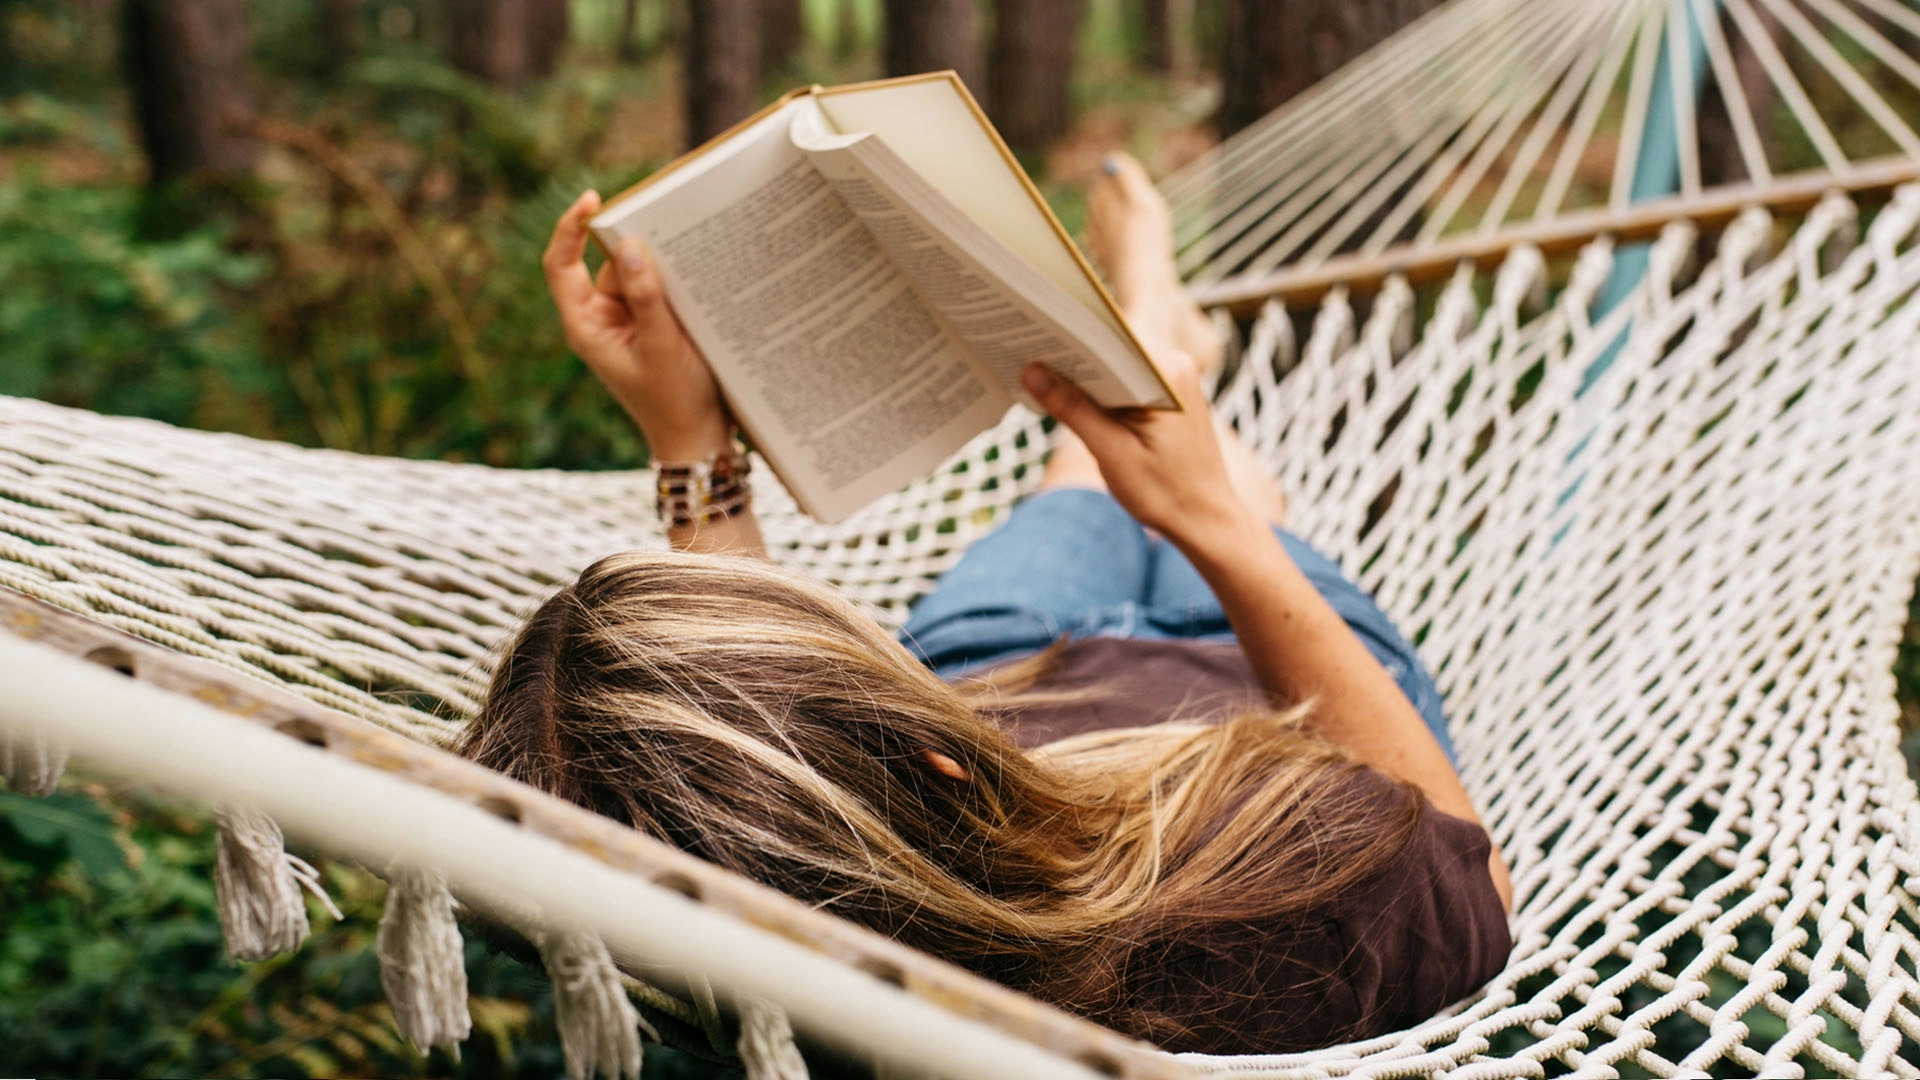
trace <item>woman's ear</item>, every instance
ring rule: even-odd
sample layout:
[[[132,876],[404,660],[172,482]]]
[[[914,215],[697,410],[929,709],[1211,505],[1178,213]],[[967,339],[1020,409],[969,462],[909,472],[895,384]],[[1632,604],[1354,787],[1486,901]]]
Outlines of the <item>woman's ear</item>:
[[[967,769],[954,759],[946,755],[930,749],[924,749],[919,752],[921,757],[935,772],[966,784],[971,782],[971,776]]]

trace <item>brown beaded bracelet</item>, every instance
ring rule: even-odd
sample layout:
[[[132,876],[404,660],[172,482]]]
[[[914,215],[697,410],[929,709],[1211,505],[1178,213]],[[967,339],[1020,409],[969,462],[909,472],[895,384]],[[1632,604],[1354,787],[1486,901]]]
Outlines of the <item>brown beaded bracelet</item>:
[[[748,458],[736,450],[728,450],[704,461],[656,463],[657,485],[657,510],[662,521],[670,527],[686,527],[737,513],[750,505],[750,486],[747,478],[751,468]]]

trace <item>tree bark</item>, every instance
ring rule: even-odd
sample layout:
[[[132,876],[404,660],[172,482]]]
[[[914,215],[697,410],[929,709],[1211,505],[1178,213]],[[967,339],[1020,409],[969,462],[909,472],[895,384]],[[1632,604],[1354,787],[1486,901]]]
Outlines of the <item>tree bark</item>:
[[[757,105],[760,65],[759,0],[690,0],[685,53],[685,89],[688,139],[693,144],[704,142],[752,113]]]
[[[570,5],[568,0],[529,0],[528,72],[532,77],[543,78],[554,72],[571,32]]]
[[[541,0],[446,0],[449,29],[449,59],[456,68],[488,83],[514,90],[522,88],[532,75],[532,52],[530,42],[536,31],[534,5]]]
[[[835,11],[834,48],[835,58],[845,60],[858,51],[862,43],[858,0],[838,0]]]
[[[1079,28],[1086,0],[999,0],[992,48],[989,99],[997,127],[1015,150],[1038,151],[1065,133],[1070,125],[1070,95]]]
[[[616,58],[623,62],[630,62],[638,59],[641,50],[638,35],[639,0],[622,0],[621,19],[616,38]]]
[[[1697,135],[1703,187],[1752,181],[1738,144],[1729,109],[1728,96],[1742,100],[1756,127],[1763,153],[1776,146],[1771,119],[1775,100],[1774,88],[1750,43],[1736,32],[1730,16],[1721,11],[1721,30],[1731,44],[1738,85],[1730,88],[1720,86],[1710,68],[1704,78],[1697,111]],[[1780,35],[1778,17],[1761,8],[1755,12],[1762,27],[1777,45]],[[1769,167],[1781,164],[1770,160]]]
[[[787,68],[804,40],[804,24],[801,0],[760,0],[761,76],[763,81],[777,76]]]
[[[362,0],[322,0],[320,7],[320,29],[326,52],[325,68],[328,72],[337,73],[348,69],[360,52],[363,9]]]
[[[140,140],[149,165],[149,185],[158,187],[182,178],[232,178],[249,174],[256,156],[253,141],[235,127],[233,121],[251,111],[252,93],[249,85],[246,0],[203,0],[185,4],[172,0],[124,0],[122,48]]]
[[[1239,131],[1435,7],[1444,0],[1286,0],[1225,0],[1222,16],[1222,103],[1215,122],[1223,138]]]
[[[1174,67],[1173,29],[1169,0],[1141,0],[1138,13],[1141,23],[1141,62],[1144,67],[1159,74],[1170,74]]]
[[[885,72],[891,77],[950,69],[955,70],[976,96],[984,97],[987,89],[982,78],[982,63],[975,0],[885,0],[883,18]]]

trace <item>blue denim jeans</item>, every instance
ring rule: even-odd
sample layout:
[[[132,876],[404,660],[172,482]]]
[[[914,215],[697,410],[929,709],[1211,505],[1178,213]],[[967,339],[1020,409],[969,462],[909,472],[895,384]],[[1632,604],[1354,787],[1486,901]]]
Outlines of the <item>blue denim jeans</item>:
[[[1061,637],[1118,637],[1230,642],[1235,640],[1219,602],[1192,564],[1171,544],[1146,532],[1108,493],[1085,489],[1059,489],[1037,494],[1018,505],[1003,525],[978,542],[913,609],[900,640],[945,679],[1045,648]],[[1297,566],[1395,680],[1452,759],[1454,755],[1437,686],[1409,643],[1370,597],[1329,559],[1295,536],[1276,527],[1275,533]]]

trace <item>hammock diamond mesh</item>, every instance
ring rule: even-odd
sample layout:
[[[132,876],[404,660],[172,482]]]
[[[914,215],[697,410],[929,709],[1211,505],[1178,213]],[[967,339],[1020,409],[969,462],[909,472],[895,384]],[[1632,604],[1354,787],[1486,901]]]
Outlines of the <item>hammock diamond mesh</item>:
[[[1920,555],[1920,389],[1911,356],[1920,338],[1920,188],[1905,188],[1854,243],[1856,208],[1829,199],[1772,252],[1773,221],[1755,211],[1731,226],[1698,276],[1681,275],[1696,240],[1684,224],[1669,229],[1633,302],[1592,324],[1586,304],[1610,268],[1606,242],[1583,251],[1553,306],[1529,314],[1549,266],[1523,248],[1487,277],[1463,268],[1414,336],[1415,292],[1392,284],[1361,311],[1336,292],[1295,356],[1287,313],[1273,307],[1257,323],[1219,401],[1292,492],[1297,529],[1344,560],[1415,636],[1447,695],[1468,782],[1516,872],[1516,949],[1509,971],[1459,1012],[1402,1035],[1302,1057],[1196,1059],[1205,1068],[1245,1075],[1456,1072],[1460,1075],[1612,1074],[1626,1063],[1666,1076],[1704,1069],[1842,1076],[1917,1072],[1916,798],[1897,749],[1889,668]],[[8,586],[284,683],[322,703],[427,739],[456,722],[415,705],[469,706],[489,647],[542,591],[603,550],[652,541],[640,475],[516,474],[306,451],[9,400],[0,402],[0,573]],[[846,584],[886,613],[919,588],[1030,484],[1044,441],[1037,423],[1016,415],[949,470],[829,532],[769,507],[781,556]],[[1693,1048],[1671,1061],[1655,1045]]]

